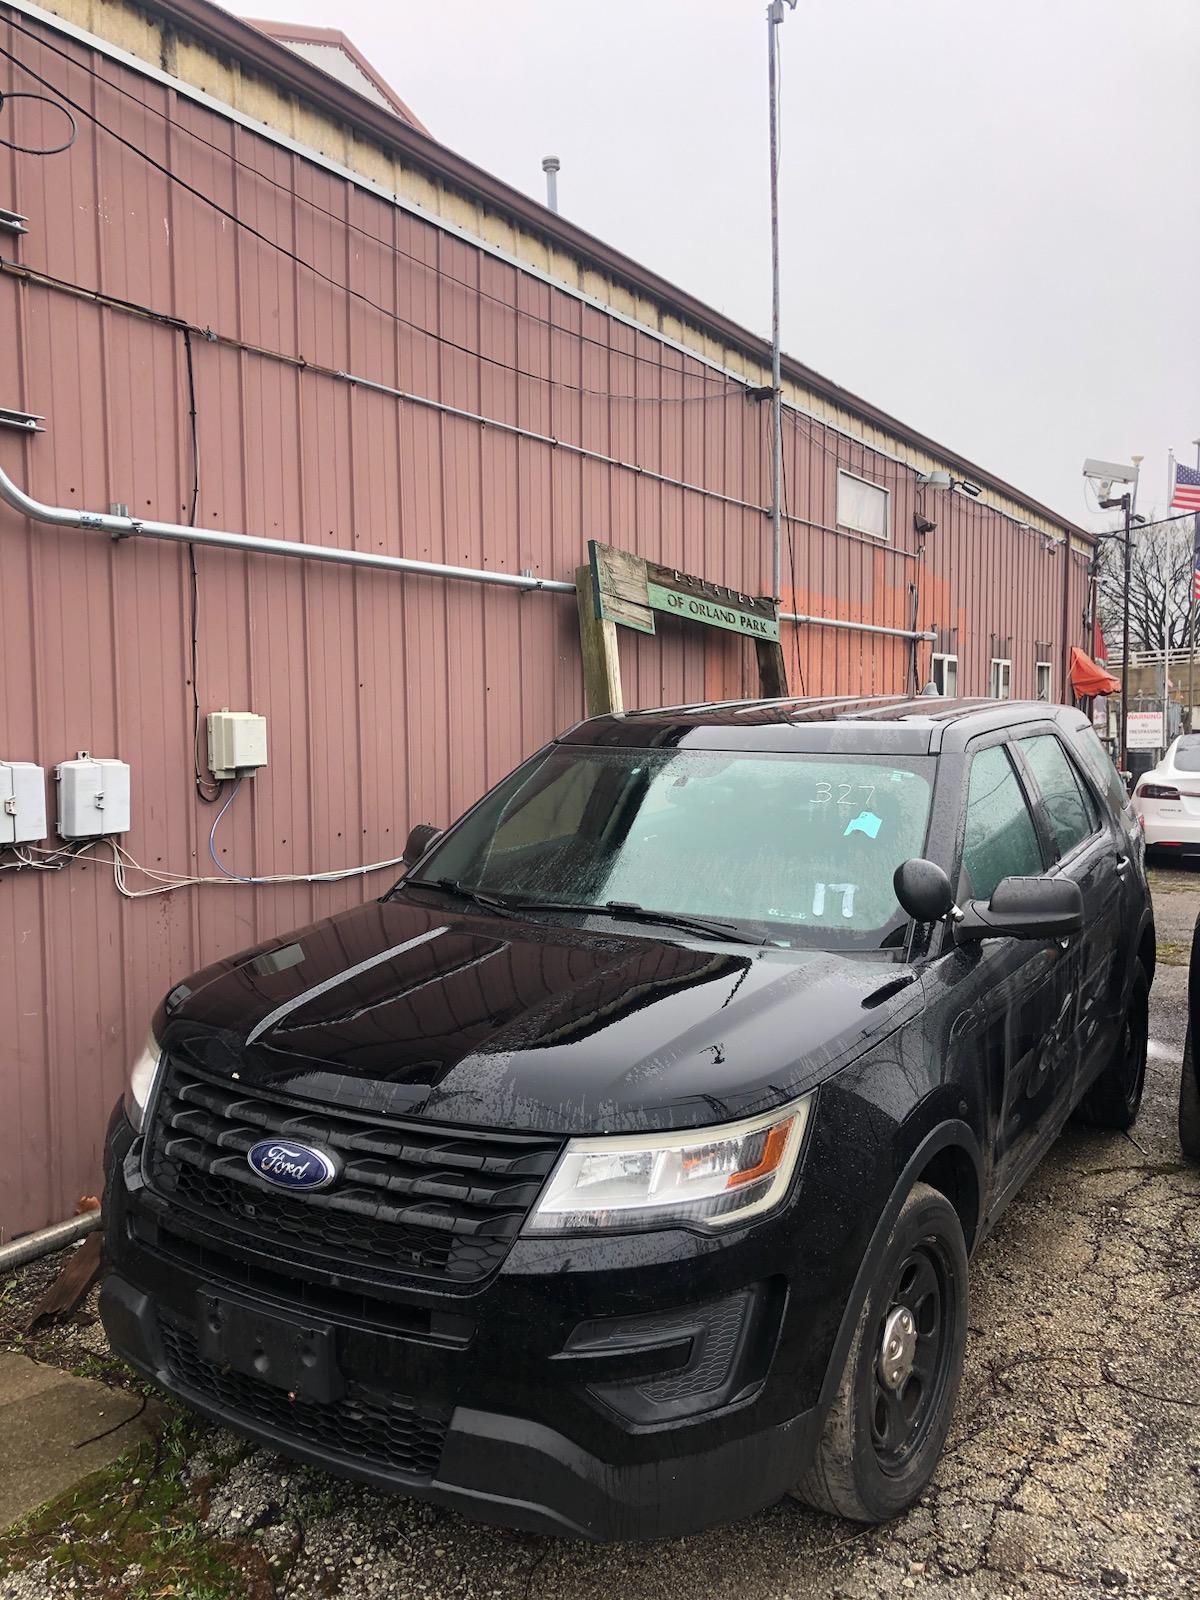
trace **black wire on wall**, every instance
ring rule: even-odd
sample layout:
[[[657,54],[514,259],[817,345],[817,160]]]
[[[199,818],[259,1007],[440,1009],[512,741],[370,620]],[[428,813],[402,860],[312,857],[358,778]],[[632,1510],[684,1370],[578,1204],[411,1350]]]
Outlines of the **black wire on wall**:
[[[200,800],[206,804],[213,804],[220,798],[224,785],[222,781],[206,777],[201,740],[202,717],[198,683],[199,669],[199,588],[195,544],[189,541],[186,547],[188,559],[191,693],[193,714],[193,748],[195,789]],[[192,477],[188,513],[188,525],[196,527],[200,489],[200,454],[192,338],[191,330],[186,326],[181,329],[184,348]]]

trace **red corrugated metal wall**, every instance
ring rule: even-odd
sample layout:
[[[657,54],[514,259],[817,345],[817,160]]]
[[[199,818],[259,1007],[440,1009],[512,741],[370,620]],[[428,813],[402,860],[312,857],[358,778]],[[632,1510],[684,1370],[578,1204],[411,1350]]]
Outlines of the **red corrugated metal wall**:
[[[51,31],[40,45],[0,21],[4,46],[93,113],[69,154],[45,159],[0,152],[0,203],[30,217],[17,262],[59,284],[0,271],[0,403],[45,413],[48,432],[33,439],[0,433],[0,464],[42,501],[185,521],[191,501],[192,450],[185,336],[169,317],[215,336],[191,335],[202,525],[569,580],[594,536],[751,592],[769,588],[766,409],[696,361]],[[259,875],[330,869],[397,855],[411,821],[449,819],[525,755],[583,712],[574,603],[563,597],[198,549],[198,690],[203,708],[251,708],[269,718],[270,764],[235,800],[221,825],[221,857],[238,872]],[[206,886],[135,901],[121,899],[100,855],[53,873],[0,873],[1,1125],[19,1133],[0,1179],[0,1239],[69,1213],[80,1193],[95,1192],[105,1118],[157,999],[173,979],[207,960],[380,891],[388,875],[334,885]],[[189,570],[182,547],[32,526],[0,506],[0,756],[52,766],[83,748],[133,766],[132,856],[157,870],[205,873],[211,814],[192,789]],[[1061,683],[1063,562],[1001,517],[948,496],[924,561],[915,555],[913,473],[800,417],[789,422],[785,600],[799,610],[907,627],[911,584],[920,582],[920,624],[959,628],[963,692],[985,692],[990,632],[1014,635],[1014,694],[1032,692],[1034,640],[1056,640],[1055,685]],[[755,692],[754,653],[742,640],[664,622],[657,638],[622,637],[627,702],[642,705]],[[813,693],[901,691],[910,665],[908,642],[816,628],[785,632],[792,687]],[[892,488],[894,540],[886,546],[833,531],[838,463]],[[344,372],[573,443],[643,469],[618,468],[345,382]],[[145,152],[238,218],[231,221],[142,159]],[[1075,558],[1069,628],[1080,633],[1084,565]]]

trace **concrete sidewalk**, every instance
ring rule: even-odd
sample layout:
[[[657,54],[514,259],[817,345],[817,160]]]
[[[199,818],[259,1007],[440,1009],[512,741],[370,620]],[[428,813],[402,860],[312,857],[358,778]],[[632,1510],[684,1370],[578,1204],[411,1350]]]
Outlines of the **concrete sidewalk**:
[[[132,1393],[70,1374],[17,1353],[0,1352],[0,1530],[77,1483],[150,1435],[157,1409]]]

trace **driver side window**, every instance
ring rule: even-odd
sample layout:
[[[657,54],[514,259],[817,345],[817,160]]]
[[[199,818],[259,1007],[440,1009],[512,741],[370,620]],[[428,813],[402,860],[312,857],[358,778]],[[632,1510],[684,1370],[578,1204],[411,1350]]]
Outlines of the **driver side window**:
[[[1004,877],[1039,875],[1045,870],[1038,837],[1025,795],[1005,746],[995,745],[978,753],[971,761],[968,789],[963,861],[973,897],[988,901],[998,884]]]

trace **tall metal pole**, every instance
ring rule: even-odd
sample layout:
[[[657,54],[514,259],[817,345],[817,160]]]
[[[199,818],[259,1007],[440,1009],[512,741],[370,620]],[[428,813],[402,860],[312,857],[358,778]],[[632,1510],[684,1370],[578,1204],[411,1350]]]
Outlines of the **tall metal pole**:
[[[1185,727],[1190,734],[1193,730],[1194,682],[1195,651],[1197,567],[1200,562],[1200,512],[1194,517],[1193,551],[1189,574],[1190,593],[1188,639],[1189,660],[1188,665],[1188,695]],[[1195,442],[1197,453],[1197,467],[1200,468],[1200,438]],[[1174,489],[1173,483],[1170,487],[1173,495]]]
[[[1127,489],[1122,498],[1124,517],[1124,584],[1122,630],[1121,716],[1120,731],[1121,770],[1129,772],[1129,757],[1127,740],[1128,726],[1130,622],[1130,601],[1132,558],[1131,532],[1132,526],[1132,507],[1131,492]]]
[[[773,0],[767,9],[770,143],[770,200],[772,280],[772,596],[778,603],[781,599],[782,519],[782,416],[780,326],[780,253],[779,244],[777,47],[776,32],[784,18],[784,0]]]

